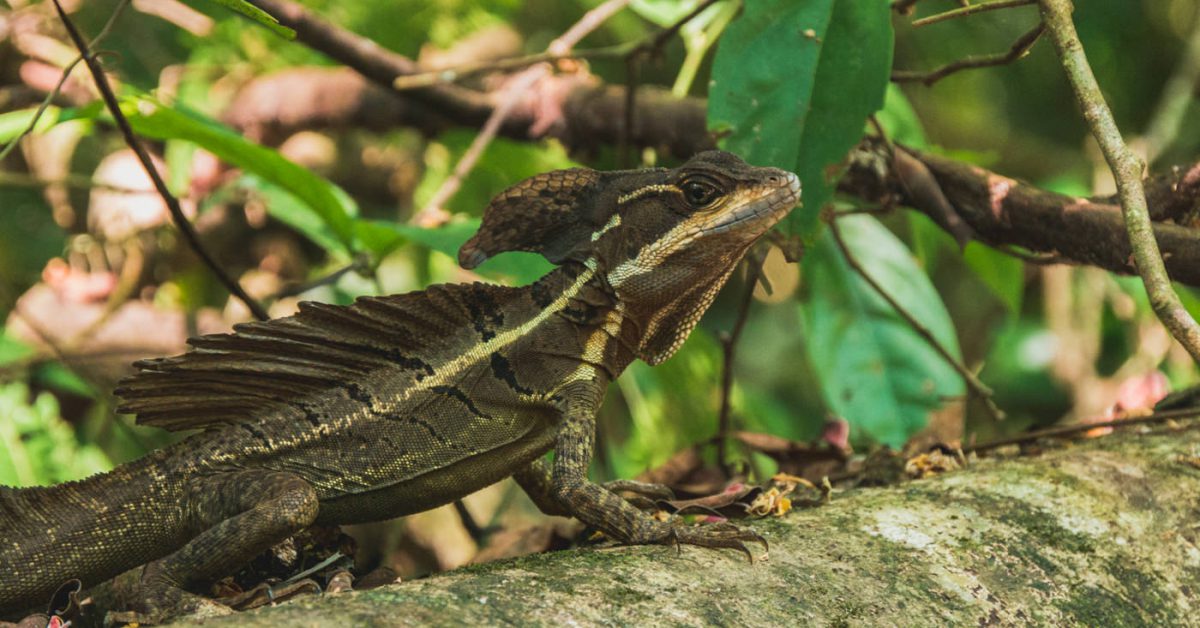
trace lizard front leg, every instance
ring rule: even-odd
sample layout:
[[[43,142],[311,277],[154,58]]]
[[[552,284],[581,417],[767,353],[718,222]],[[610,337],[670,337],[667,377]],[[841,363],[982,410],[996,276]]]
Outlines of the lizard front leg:
[[[318,510],[316,491],[307,481],[291,473],[237,472],[198,480],[183,506],[189,529],[199,532],[176,552],[146,565],[142,572],[138,590],[143,612],[124,619],[159,621],[181,612],[193,612],[207,601],[191,592],[232,573],[259,554],[307,527],[315,520]]]
[[[566,509],[553,490],[553,482],[550,469],[544,459],[537,459],[515,473],[513,477],[543,514],[570,517],[571,513]],[[628,501],[643,510],[651,510],[657,508],[653,500],[670,500],[675,498],[673,491],[663,484],[642,482],[633,480],[614,480],[601,484],[603,488],[611,492],[618,493],[626,492],[634,494]]]
[[[740,550],[753,558],[745,542],[759,542],[766,546],[766,540],[756,533],[725,523],[700,526],[682,526],[656,520],[642,512],[614,493],[588,480],[587,471],[593,454],[595,427],[595,414],[603,394],[603,386],[596,380],[576,383],[561,393],[562,420],[556,441],[555,457],[551,479],[551,491],[567,512],[589,525],[599,529],[611,538],[625,544],[689,544],[713,548],[728,548]]]

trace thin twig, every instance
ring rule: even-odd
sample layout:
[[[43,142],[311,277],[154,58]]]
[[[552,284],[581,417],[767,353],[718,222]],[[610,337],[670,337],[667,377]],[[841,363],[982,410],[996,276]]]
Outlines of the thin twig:
[[[1194,96],[1193,95],[1200,82],[1200,9],[1196,9],[1194,22],[1183,54],[1171,76],[1163,88],[1162,94],[1143,135],[1147,163],[1152,164],[1175,141]]]
[[[968,5],[952,10],[912,21],[912,26],[917,27],[989,11],[1024,6],[1034,4],[1037,0],[995,0],[995,1],[972,5]]]
[[[548,52],[561,54],[566,53],[572,49],[585,37],[627,6],[631,0],[608,0],[600,5],[588,11],[566,31],[550,43],[547,48]]]
[[[943,78],[962,70],[1003,65],[1011,63],[1025,56],[1042,35],[1045,27],[1043,23],[1039,23],[1016,40],[1010,49],[1006,52],[980,56],[972,56],[952,62],[928,72],[921,72],[902,70],[892,71],[891,78],[892,82],[921,82],[928,86],[932,85]]]
[[[38,107],[26,128],[17,136],[12,139],[0,152],[0,161],[4,160],[21,140],[35,130],[38,122],[60,92],[74,69],[83,59],[82,55],[72,60],[63,70],[58,82],[47,94]],[[127,5],[129,0],[120,0],[102,29],[92,41],[93,47],[107,37],[116,21]]]
[[[429,227],[437,226],[446,222],[451,216],[443,207],[460,188],[464,179],[474,167],[498,132],[505,119],[531,88],[540,80],[549,75],[549,68],[544,64],[526,70],[515,78],[504,88],[500,101],[483,127],[473,140],[469,148],[458,161],[452,174],[444,180],[427,202],[411,219],[414,224]]]
[[[1147,416],[1132,418],[1120,418],[1102,422],[1073,424],[1065,426],[1060,426],[1027,432],[1013,437],[1000,439],[980,444],[963,447],[963,453],[976,453],[995,449],[1010,445],[1026,443],[1040,439],[1067,436],[1094,429],[1124,427],[1154,423],[1177,419],[1200,417],[1200,408],[1193,407],[1157,412]]]
[[[559,53],[546,51],[515,57],[463,64],[459,66],[397,77],[392,84],[393,90],[400,91],[423,88],[441,84],[452,83],[488,72],[522,69],[539,63],[578,59],[623,58],[637,45],[628,43],[586,50],[569,51]]]
[[[738,307],[737,315],[731,331],[720,338],[723,353],[720,408],[718,416],[718,425],[716,438],[717,466],[723,470],[728,471],[727,449],[727,436],[730,432],[731,414],[731,400],[735,359],[737,346],[747,319],[753,296],[765,259],[753,254],[746,260],[747,274],[746,278],[747,284]]]
[[[626,89],[623,114],[623,123],[620,128],[617,145],[617,154],[618,164],[622,167],[631,166],[634,161],[630,153],[636,120],[636,109],[637,91],[640,78],[640,64],[643,57],[651,57],[660,53],[662,48],[682,27],[720,0],[705,0],[670,26],[643,41],[631,50],[625,57],[626,67]]]
[[[649,40],[638,47],[641,53],[646,53],[655,54],[688,23],[720,0],[705,0],[700,3],[691,11],[680,18],[671,25],[654,35]]]
[[[562,35],[551,42],[544,52],[503,59],[469,63],[454,67],[396,77],[392,87],[398,91],[454,82],[485,72],[520,69],[544,62],[553,62],[570,59],[605,58],[620,58],[628,54],[636,44],[623,44],[581,51],[573,51],[573,47],[581,40],[618,12],[626,7],[631,0],[610,0],[589,11]]]
[[[617,165],[621,168],[631,167],[634,161],[631,151],[633,144],[632,140],[636,121],[636,100],[639,81],[639,62],[634,55],[626,57],[625,90],[622,117],[616,148]]]
[[[1116,180],[1121,207],[1137,270],[1142,279],[1154,311],[1176,340],[1180,342],[1196,362],[1200,362],[1200,327],[1183,306],[1171,285],[1154,233],[1148,210],[1142,179],[1144,164],[1126,145],[1091,69],[1073,23],[1071,14],[1073,6],[1070,0],[1041,0],[1042,14],[1082,113]]]
[[[274,299],[280,299],[299,295],[315,288],[335,283],[342,277],[351,272],[361,273],[369,269],[369,257],[365,254],[359,254],[348,264],[322,277],[312,280],[293,284],[284,287],[275,294]]]
[[[474,517],[467,508],[461,499],[453,501],[453,506],[465,530],[470,538],[475,542],[478,547],[482,548],[487,537],[489,530],[484,529],[475,521]]]
[[[1005,414],[993,401],[993,391],[980,380],[976,375],[949,352],[933,334],[933,333],[904,308],[888,291],[871,276],[851,252],[842,235],[836,216],[828,222],[835,241],[850,267],[906,321],[939,355],[948,364],[962,377],[968,389],[976,398],[980,399],[993,419],[999,421],[1004,419]]]
[[[551,73],[550,64],[541,64],[529,68],[509,82],[480,132],[474,139],[470,147],[456,165],[454,172],[439,187],[424,206],[412,218],[412,223],[427,226],[435,226],[443,223],[450,217],[443,207],[461,186],[463,180],[469,173],[500,130],[501,126],[526,92]],[[602,5],[588,12],[564,34],[551,42],[546,52],[561,55],[566,55],[576,43],[626,6],[632,0],[609,0]]]
[[[265,309],[247,294],[236,281],[225,272],[202,244],[197,234],[185,215],[177,199],[171,194],[148,154],[138,141],[120,106],[103,70],[89,46],[61,6],[58,0],[54,0],[55,7],[70,37],[86,63],[104,102],[128,145],[138,158],[165,203],[176,225],[192,249],[218,279],[233,295],[244,303],[258,320],[267,320],[269,316]]]

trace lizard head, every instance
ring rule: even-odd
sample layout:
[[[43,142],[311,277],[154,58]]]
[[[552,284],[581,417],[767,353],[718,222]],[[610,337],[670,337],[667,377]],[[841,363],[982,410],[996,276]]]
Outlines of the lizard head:
[[[485,211],[480,229],[458,252],[461,266],[472,269],[496,254],[507,251],[536,251],[555,264],[573,261],[612,271],[624,265],[622,277],[645,274],[661,266],[664,260],[686,252],[688,259],[715,264],[730,251],[740,251],[773,226],[799,201],[800,183],[794,174],[778,169],[750,166],[734,154],[721,151],[701,152],[678,168],[608,171],[575,168],[544,173],[514,185],[493,199]]]
[[[464,267],[473,268],[495,254],[510,250],[536,251],[557,265],[572,261],[589,267],[616,295],[620,304],[646,323],[638,357],[653,364],[669,357],[692,329],[751,244],[770,229],[800,201],[800,183],[796,175],[780,169],[750,166],[731,152],[709,151],[698,154],[678,168],[602,172],[581,168],[543,173],[512,187],[496,197],[486,209],[479,232],[460,249],[459,260]]]
[[[624,300],[658,300],[694,285],[727,276],[751,244],[783,218],[799,202],[800,184],[796,175],[779,169],[750,166],[732,153],[711,151],[697,155],[677,169],[663,171],[659,177],[617,197],[616,210],[605,225],[592,234],[592,253],[599,270]]]

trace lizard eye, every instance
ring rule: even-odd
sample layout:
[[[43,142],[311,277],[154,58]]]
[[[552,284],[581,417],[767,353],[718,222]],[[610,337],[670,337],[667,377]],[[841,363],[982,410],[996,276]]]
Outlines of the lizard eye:
[[[704,179],[697,178],[693,178],[684,181],[680,186],[682,193],[687,204],[693,208],[698,209],[708,206],[717,198],[721,195],[721,190],[714,184]]]

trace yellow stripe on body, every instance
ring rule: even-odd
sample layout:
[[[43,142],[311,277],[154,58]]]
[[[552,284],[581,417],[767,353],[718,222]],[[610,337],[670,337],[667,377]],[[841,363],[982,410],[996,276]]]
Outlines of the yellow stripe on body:
[[[385,414],[393,411],[413,397],[434,387],[451,383],[465,370],[499,350],[509,346],[555,314],[564,309],[596,272],[590,267],[582,272],[569,287],[556,297],[554,301],[529,320],[514,328],[497,333],[493,338],[450,360],[434,367],[434,373],[412,384],[397,396],[383,400],[378,404],[360,408],[352,414],[342,416],[301,433],[293,442],[275,441],[274,447],[284,447],[318,439],[345,428],[371,414]],[[216,453],[211,459],[215,462],[237,462],[245,459],[246,451]]]

